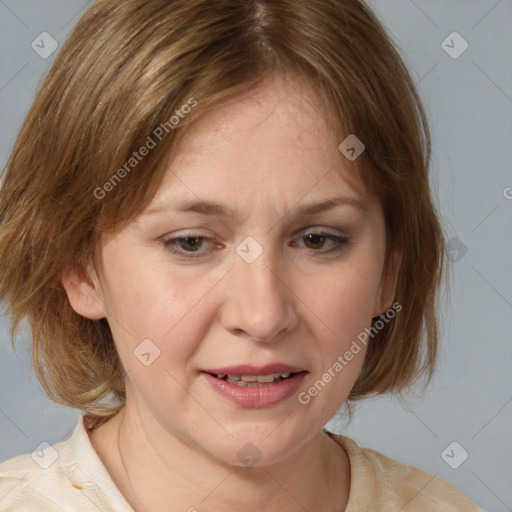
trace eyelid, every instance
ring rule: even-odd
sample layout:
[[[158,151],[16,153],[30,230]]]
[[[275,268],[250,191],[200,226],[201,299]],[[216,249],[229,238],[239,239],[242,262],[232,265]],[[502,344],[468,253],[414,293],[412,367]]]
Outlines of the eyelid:
[[[338,251],[342,249],[344,245],[350,241],[350,237],[346,235],[341,235],[332,233],[320,228],[321,229],[314,229],[306,232],[301,236],[295,238],[294,240],[301,240],[310,235],[314,235],[326,238],[331,242],[331,248],[318,250],[310,249],[313,253],[317,253],[318,256],[331,254]]]
[[[327,228],[310,226],[300,230],[293,235],[294,237],[292,241],[301,240],[310,235],[316,235],[325,238],[332,243],[330,249],[312,249],[304,248],[319,257],[331,255],[340,252],[350,240],[349,236],[345,234],[337,234],[332,232]],[[215,245],[214,238],[194,231],[181,233],[180,232],[174,233],[170,236],[163,237],[161,240],[167,250],[178,257],[184,259],[189,259],[200,258],[204,255],[210,254],[210,251],[190,251],[175,249],[179,242],[187,238],[196,238],[201,239],[201,246],[205,241],[211,245]]]
[[[325,235],[335,236],[342,237],[348,237],[348,234],[342,230],[333,228],[326,228],[321,226],[317,226],[313,225],[314,226],[309,226],[300,230],[293,235],[297,236],[304,232],[304,236],[311,234],[319,234],[321,233]]]
[[[177,245],[176,242],[187,238],[197,238],[201,239],[203,243],[207,242],[214,246],[214,238],[200,233],[190,231],[180,234],[180,232],[161,238],[161,241],[166,249],[170,252],[175,255],[179,258],[185,259],[189,259],[200,258],[204,254],[208,254],[203,251],[186,251],[175,249],[174,250],[173,246]]]

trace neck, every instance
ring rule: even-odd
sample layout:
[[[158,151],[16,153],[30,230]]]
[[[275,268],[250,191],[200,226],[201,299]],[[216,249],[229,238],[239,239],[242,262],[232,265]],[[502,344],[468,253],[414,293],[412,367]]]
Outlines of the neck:
[[[173,503],[173,510],[205,512],[222,510],[226,512],[239,511],[242,506],[254,510],[289,512],[303,510],[315,510],[343,511],[347,505],[350,485],[350,468],[347,456],[342,447],[324,433],[320,431],[291,456],[277,463],[261,467],[244,467],[228,465],[217,460],[162,428],[157,422],[148,424],[141,421],[136,408],[125,406],[117,415],[91,433],[91,442],[122,494],[137,512],[157,512],[169,510],[169,503]]]

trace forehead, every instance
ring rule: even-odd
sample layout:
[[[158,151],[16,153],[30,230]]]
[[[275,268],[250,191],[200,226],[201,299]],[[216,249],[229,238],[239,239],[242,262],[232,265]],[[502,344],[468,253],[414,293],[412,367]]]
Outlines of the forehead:
[[[230,154],[235,152],[237,146],[240,153],[262,152],[276,156],[279,150],[294,150],[294,154],[307,151],[321,153],[329,145],[335,144],[339,135],[340,127],[336,125],[332,109],[323,103],[322,99],[309,82],[297,75],[273,75],[265,80],[258,86],[225,99],[215,105],[192,125],[189,132],[182,138],[177,149],[187,153],[207,151],[220,144],[231,144]],[[248,144],[254,136],[255,144]]]
[[[184,195],[203,200],[213,194],[223,200],[240,201],[247,205],[270,197],[281,198],[289,206],[307,197],[311,199],[319,195],[332,194],[333,189],[339,189],[347,195],[364,196],[364,187],[360,179],[358,169],[354,162],[349,162],[338,150],[339,143],[346,135],[341,127],[334,123],[331,114],[310,85],[302,79],[291,77],[272,77],[256,88],[223,100],[195,121],[180,140],[171,160],[167,164],[168,170],[158,192],[148,208]]]

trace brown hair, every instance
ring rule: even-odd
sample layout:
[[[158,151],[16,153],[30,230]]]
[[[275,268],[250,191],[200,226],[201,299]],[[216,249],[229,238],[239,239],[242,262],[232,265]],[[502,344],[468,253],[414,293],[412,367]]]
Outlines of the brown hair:
[[[429,190],[430,137],[426,117],[412,80],[390,37],[367,6],[358,0],[101,0],[93,2],[64,44],[39,91],[17,139],[3,175],[0,196],[0,297],[6,300],[6,312],[12,316],[11,337],[14,344],[17,327],[27,317],[32,334],[34,369],[50,398],[104,419],[121,408],[125,397],[123,373],[106,319],[91,320],[74,313],[60,280],[64,272],[77,264],[84,264],[98,252],[102,232],[119,230],[143,211],[157,191],[165,171],[164,163],[189,125],[220,100],[253,87],[273,73],[291,72],[306,77],[341,128],[340,141],[353,132],[367,148],[353,165],[370,192],[382,202],[386,219],[388,249],[404,249],[395,298],[403,310],[382,328],[369,345],[363,369],[349,397],[349,402],[376,393],[405,390],[420,376],[432,377],[438,342],[437,305],[443,262],[443,235]],[[166,136],[128,173],[126,164],[162,125]],[[190,101],[197,103],[186,116],[181,116],[177,130],[168,123]]]

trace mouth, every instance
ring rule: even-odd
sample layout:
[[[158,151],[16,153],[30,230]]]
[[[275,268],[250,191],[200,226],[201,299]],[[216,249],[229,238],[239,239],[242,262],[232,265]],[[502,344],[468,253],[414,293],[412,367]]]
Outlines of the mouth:
[[[248,365],[242,365],[233,367],[209,369],[201,372],[214,390],[224,398],[242,407],[269,407],[277,404],[289,398],[296,393],[304,378],[308,372],[303,368],[281,364],[275,364],[262,367],[256,367]]]
[[[297,373],[289,372],[285,372],[281,373],[272,373],[265,375],[240,375],[228,374],[230,375],[222,374],[209,374],[216,378],[235,385],[243,387],[259,387],[270,386],[274,384],[293,377]]]

